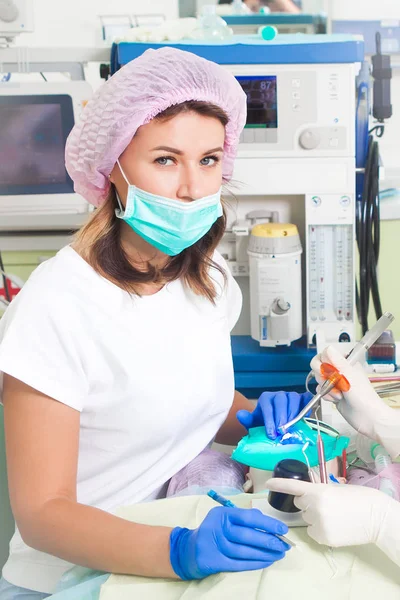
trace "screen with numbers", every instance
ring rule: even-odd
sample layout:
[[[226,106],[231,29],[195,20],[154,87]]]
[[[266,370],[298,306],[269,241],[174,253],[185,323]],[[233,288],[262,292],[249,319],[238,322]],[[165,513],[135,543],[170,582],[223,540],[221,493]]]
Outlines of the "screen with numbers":
[[[236,77],[247,96],[247,118],[246,127],[256,127],[277,129],[278,125],[277,104],[277,80],[276,76],[267,76],[253,77],[250,76],[246,77]]]

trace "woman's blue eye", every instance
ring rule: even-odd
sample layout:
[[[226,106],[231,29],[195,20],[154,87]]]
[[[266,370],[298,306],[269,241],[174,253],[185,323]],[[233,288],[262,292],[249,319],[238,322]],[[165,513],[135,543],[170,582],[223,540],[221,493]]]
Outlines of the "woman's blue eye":
[[[218,163],[219,162],[219,158],[216,156],[207,156],[209,157],[205,157],[200,161],[203,166],[212,166]]]
[[[168,161],[173,161],[172,157],[161,157],[157,158],[155,162],[156,162],[162,166],[166,166],[168,163]]]

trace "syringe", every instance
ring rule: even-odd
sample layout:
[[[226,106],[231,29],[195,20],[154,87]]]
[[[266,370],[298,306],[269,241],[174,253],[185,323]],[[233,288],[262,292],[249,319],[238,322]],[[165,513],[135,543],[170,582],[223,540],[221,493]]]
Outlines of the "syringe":
[[[318,402],[334,388],[337,387],[346,392],[350,387],[346,378],[334,368],[330,370],[329,377],[320,386],[320,390],[298,414],[295,418],[278,428],[280,433],[284,433],[292,426],[307,415],[307,414],[315,405]],[[394,316],[390,312],[385,312],[376,323],[363,337],[354,347],[346,357],[351,366],[362,360],[366,352],[371,347],[394,320]]]

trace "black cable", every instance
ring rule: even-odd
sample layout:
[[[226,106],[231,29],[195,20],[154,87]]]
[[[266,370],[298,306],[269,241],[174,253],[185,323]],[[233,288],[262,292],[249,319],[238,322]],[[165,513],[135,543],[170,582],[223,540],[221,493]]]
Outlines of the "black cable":
[[[10,293],[8,288],[8,284],[6,276],[4,274],[5,271],[2,256],[0,250],[0,268],[2,272],[1,274],[2,276],[3,284],[5,292],[5,297],[8,302],[11,302],[11,298]]]
[[[376,137],[381,138],[383,137],[385,130],[385,126],[382,124],[378,124],[380,125],[375,125],[370,131],[369,129],[369,134],[371,134],[375,132]]]
[[[47,78],[46,77],[43,73],[44,72],[40,72],[40,74],[44,80],[45,81],[47,82]]]
[[[374,260],[371,264],[371,291],[377,320],[383,315],[379,291],[377,267],[379,261],[380,243],[380,210],[379,187],[379,146],[377,142],[375,142],[375,149],[374,164],[375,174],[373,178],[373,190],[371,194],[371,198],[372,202],[370,210],[371,212],[371,219],[373,223],[373,254]]]
[[[364,335],[368,329],[368,315],[370,298],[371,296],[377,320],[382,314],[382,309],[379,291],[377,269],[379,257],[380,237],[379,175],[379,149],[378,142],[373,138],[372,133],[379,139],[383,136],[385,129],[384,121],[392,116],[391,93],[390,85],[392,76],[390,57],[382,54],[381,37],[379,31],[376,35],[376,54],[372,56],[373,98],[373,105],[372,114],[376,121],[374,125],[369,132],[367,157],[364,176],[362,198],[357,201],[356,222],[356,234],[359,252],[359,282],[356,282],[356,307]]]
[[[361,237],[361,208],[362,202],[360,201],[356,203],[356,238],[358,246],[360,252],[360,248],[359,246],[360,242],[359,241]],[[355,284],[356,305],[357,315],[361,324],[361,303],[359,285],[357,278]]]
[[[356,288],[356,301],[359,318],[362,327],[363,335],[368,329],[368,315],[371,295],[377,320],[382,314],[382,309],[379,291],[377,268],[379,258],[380,242],[380,218],[379,195],[379,150],[378,143],[370,134],[368,142],[368,151],[365,169],[363,193],[357,209],[356,235],[358,244],[360,265],[359,272],[359,282]]]

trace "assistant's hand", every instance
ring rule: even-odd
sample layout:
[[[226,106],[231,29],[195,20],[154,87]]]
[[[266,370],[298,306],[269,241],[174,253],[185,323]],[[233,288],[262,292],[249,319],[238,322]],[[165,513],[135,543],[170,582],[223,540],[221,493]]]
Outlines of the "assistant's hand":
[[[170,556],[171,564],[176,574],[183,580],[200,579],[216,573],[254,570],[266,568],[284,557],[286,552],[290,547],[273,534],[279,534],[284,535],[288,530],[287,526],[279,521],[262,514],[258,509],[248,509],[217,507],[211,510],[198,528],[194,530],[176,527],[171,533],[170,540]]]
[[[286,479],[272,478],[265,484],[269,490],[290,494],[295,496],[294,504],[303,511],[302,515],[308,526],[308,534],[318,543],[334,547],[358,545],[379,542],[382,530],[389,515],[393,504],[397,505],[396,501],[378,490],[361,486],[334,484],[316,484]],[[395,545],[399,546],[398,540]],[[398,509],[400,515],[400,505]]]
[[[348,392],[332,392],[323,398],[335,402],[339,411],[349,424],[362,434],[384,445],[390,454],[394,457],[400,453],[400,419],[398,414],[384,403],[372,386],[365,371],[359,363],[353,366],[333,347],[329,346],[322,354],[314,357],[311,363],[311,367],[320,385],[324,380],[320,373],[321,362],[328,362],[337,368],[339,372],[345,376],[351,386]]]
[[[277,435],[277,428],[285,424],[296,416],[300,411],[312,398],[312,394],[308,393],[299,394],[295,392],[288,392],[280,391],[278,392],[266,392],[262,393],[253,412],[242,410],[238,411],[237,418],[242,425],[247,429],[254,427],[265,425],[267,436],[271,439],[276,439]]]

